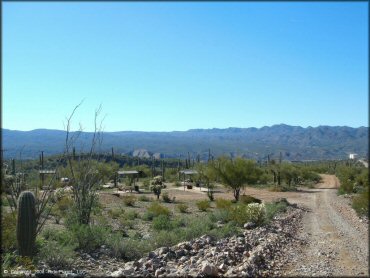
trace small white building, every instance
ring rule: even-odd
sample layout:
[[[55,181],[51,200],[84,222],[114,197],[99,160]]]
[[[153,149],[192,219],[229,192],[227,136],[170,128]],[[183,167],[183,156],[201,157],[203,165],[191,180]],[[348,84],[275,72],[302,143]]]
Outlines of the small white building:
[[[350,153],[349,155],[349,159],[353,159],[353,160],[357,158],[357,154],[354,153]]]

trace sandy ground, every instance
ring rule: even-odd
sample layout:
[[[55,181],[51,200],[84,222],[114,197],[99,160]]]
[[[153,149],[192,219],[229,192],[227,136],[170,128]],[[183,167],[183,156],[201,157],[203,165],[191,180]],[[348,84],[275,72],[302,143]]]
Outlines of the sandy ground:
[[[306,244],[291,251],[287,256],[291,256],[291,263],[287,264],[283,275],[290,276],[368,276],[368,225],[357,216],[354,210],[350,207],[349,200],[341,196],[337,196],[337,190],[339,183],[338,179],[332,175],[322,175],[324,181],[317,185],[316,189],[308,189],[306,193],[302,193],[299,197],[288,198],[289,201],[297,203],[306,208],[302,229],[298,237],[304,240]]]

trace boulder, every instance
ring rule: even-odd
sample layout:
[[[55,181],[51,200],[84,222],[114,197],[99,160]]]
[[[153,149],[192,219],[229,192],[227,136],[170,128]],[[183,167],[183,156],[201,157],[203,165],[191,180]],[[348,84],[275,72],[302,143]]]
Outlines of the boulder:
[[[204,262],[201,270],[201,273],[207,276],[216,276],[218,275],[218,271],[217,267],[214,266],[214,265],[207,262]]]

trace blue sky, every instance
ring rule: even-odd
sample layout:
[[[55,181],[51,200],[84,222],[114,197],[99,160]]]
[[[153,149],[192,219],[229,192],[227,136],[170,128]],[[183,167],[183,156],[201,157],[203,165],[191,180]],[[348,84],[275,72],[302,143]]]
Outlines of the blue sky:
[[[170,3],[128,2],[111,3],[93,2],[70,3],[66,2],[45,3],[3,2],[3,51],[2,126],[9,129],[30,130],[38,128],[63,129],[65,118],[83,98],[83,103],[74,118],[73,130],[81,123],[85,131],[92,131],[95,110],[101,103],[105,131],[121,131],[125,130],[156,131],[186,130],[195,128],[260,127],[283,123],[305,127],[323,125],[360,127],[368,124],[368,2],[339,2],[335,3],[313,2],[263,2],[259,3],[241,2],[174,2]]]

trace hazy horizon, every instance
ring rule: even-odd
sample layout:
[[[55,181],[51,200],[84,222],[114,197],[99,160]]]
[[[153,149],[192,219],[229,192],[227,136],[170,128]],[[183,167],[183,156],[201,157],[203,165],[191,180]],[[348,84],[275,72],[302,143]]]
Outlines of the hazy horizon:
[[[169,131],[161,130],[151,130],[147,131],[139,130],[114,130],[116,131],[108,130],[102,130],[103,132],[107,132],[111,133],[116,132],[184,132],[192,130],[202,130],[223,129],[248,129],[253,128],[260,129],[266,127],[280,126],[283,125],[294,127],[309,128],[309,127],[313,128],[324,127],[339,127],[360,128],[369,128],[369,126],[358,126],[336,125],[328,125],[308,126],[304,126],[290,125],[282,123],[278,123],[280,124],[275,124],[262,126],[258,127],[251,126],[243,127],[226,127],[218,128],[220,127],[202,128],[193,128],[185,130],[167,130]],[[13,131],[17,131],[26,132],[38,130],[46,130],[65,131],[64,129],[42,128],[37,128],[29,130],[9,129],[11,128],[2,127],[2,129],[10,130]],[[88,130],[82,130],[82,132],[87,132],[89,133],[94,131]],[[79,130],[71,130],[71,132],[74,132]]]

